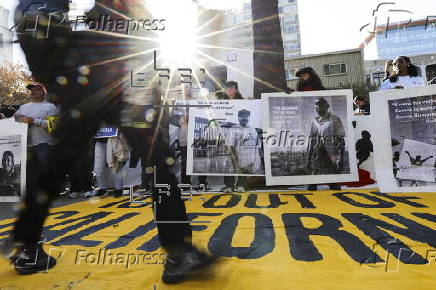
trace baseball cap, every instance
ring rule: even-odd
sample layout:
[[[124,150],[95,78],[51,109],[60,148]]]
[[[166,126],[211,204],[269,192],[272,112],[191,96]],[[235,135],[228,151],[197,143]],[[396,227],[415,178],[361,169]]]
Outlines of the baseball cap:
[[[27,89],[31,90],[35,88],[38,88],[43,90],[45,95],[46,93],[47,95],[47,90],[45,86],[43,84],[39,83],[31,83],[26,86]]]

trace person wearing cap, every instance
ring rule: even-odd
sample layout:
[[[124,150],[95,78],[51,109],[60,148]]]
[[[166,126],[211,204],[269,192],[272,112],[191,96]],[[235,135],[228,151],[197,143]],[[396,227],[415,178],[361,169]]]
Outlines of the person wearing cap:
[[[58,116],[59,112],[56,106],[51,103],[45,101],[47,91],[44,85],[37,83],[27,85],[27,88],[30,92],[30,96],[31,102],[26,104],[22,105],[14,115],[15,121],[29,124],[28,135],[28,148],[29,153],[28,160],[32,160],[32,164],[36,165],[45,162],[49,151],[54,143],[54,138],[49,134],[48,127],[48,117]]]
[[[235,81],[230,81],[226,83],[226,98],[231,99],[244,99],[240,93],[238,87],[238,83]]]
[[[315,102],[315,108],[317,115],[312,122],[310,132],[309,146],[307,162],[307,169],[311,175],[337,174],[341,174],[343,167],[343,163],[345,148],[345,130],[342,122],[340,118],[329,111],[329,105],[326,99],[322,98],[318,98]],[[330,184],[330,189],[337,190],[341,188],[336,184]],[[310,185],[308,189],[311,190],[316,190],[317,186],[315,185]]]
[[[321,80],[312,67],[305,67],[300,69],[296,70],[295,75],[299,78],[296,87],[296,91],[308,91],[325,90],[325,87],[323,85]]]
[[[422,78],[418,76],[418,70],[416,66],[411,63],[411,59],[406,56],[399,56],[393,60],[392,65],[393,74],[388,78],[380,85],[379,90],[403,89],[406,88],[424,86],[426,85]]]
[[[249,126],[251,112],[245,109],[241,109],[238,113],[239,126],[235,126],[231,128],[228,144],[230,155],[232,161],[234,173],[239,174],[262,174],[263,172],[261,158],[262,154],[261,143],[258,132],[255,128]],[[236,184],[237,190],[239,192],[245,192],[245,188],[246,178],[243,176],[238,176]]]

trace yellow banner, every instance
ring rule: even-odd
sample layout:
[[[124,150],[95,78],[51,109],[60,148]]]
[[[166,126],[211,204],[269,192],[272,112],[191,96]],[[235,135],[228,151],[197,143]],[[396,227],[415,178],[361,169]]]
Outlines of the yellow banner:
[[[160,281],[166,256],[160,247],[149,198],[139,198],[139,203],[131,204],[128,197],[95,199],[52,209],[45,227],[46,251],[59,259],[57,266],[47,272],[28,276],[18,276],[6,260],[0,261],[0,287],[21,289],[224,289],[435,289],[436,264],[436,193],[394,194],[381,194],[376,189],[345,192],[322,191],[318,192],[281,192],[234,194],[206,194],[191,197],[186,203],[193,225],[193,239],[198,246],[223,256],[219,263],[209,271],[206,277],[174,286],[165,285]],[[0,221],[0,238],[6,237],[11,228],[13,219]]]

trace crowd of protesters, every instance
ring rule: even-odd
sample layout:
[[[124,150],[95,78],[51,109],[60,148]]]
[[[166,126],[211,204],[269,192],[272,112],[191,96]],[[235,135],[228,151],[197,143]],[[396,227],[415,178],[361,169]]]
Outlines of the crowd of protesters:
[[[61,195],[65,194],[71,198],[110,195],[117,197],[122,196],[125,188],[121,169],[132,155],[131,164],[140,159],[142,164],[144,158],[143,154],[133,151],[123,135],[120,133],[116,136],[94,139],[86,146],[87,150],[78,151],[74,161],[66,170],[64,188],[59,189]],[[30,102],[21,106],[1,106],[0,118],[7,118],[14,117],[16,121],[29,124],[28,151],[28,172],[43,162],[46,158],[53,145],[54,140],[49,130],[49,117],[57,117],[59,113],[58,109],[54,104],[47,102],[47,90],[43,84],[35,83],[26,86],[30,92]],[[378,90],[399,89],[426,85],[423,79],[418,76],[418,68],[412,64],[410,57],[400,56],[395,59],[386,61],[385,70],[386,77]],[[189,109],[185,107],[175,107],[169,113],[169,122],[178,128],[178,134],[175,147],[179,154],[181,162],[179,180],[180,184],[191,184],[191,177],[186,174],[187,160],[187,148]],[[289,89],[287,93],[322,90],[326,90],[320,78],[313,68],[307,67],[296,70],[295,74],[298,79],[295,89]],[[209,93],[209,98],[218,99],[245,99],[239,91],[237,81],[228,81],[219,91]],[[224,176],[221,191],[227,193],[237,192],[241,193],[246,191],[247,179],[243,176]],[[353,102],[355,115],[370,115],[370,106],[368,96],[355,96]],[[146,173],[146,168],[142,168],[141,187],[147,190],[151,189],[152,176]],[[192,189],[207,191],[209,189],[207,176],[198,176],[198,185]],[[193,88],[184,85],[181,90],[183,99],[188,101],[193,99]],[[330,184],[330,189],[341,190],[340,184]],[[317,190],[317,185],[309,185],[307,190]],[[137,108],[138,116],[145,115],[141,108]],[[155,100],[160,98],[158,91],[153,91]],[[31,173],[27,178],[32,178]],[[428,84],[432,84],[431,80]],[[228,152],[230,156],[232,152]]]
[[[60,194],[63,190],[70,198],[112,195],[116,197],[122,196],[126,187],[121,168],[129,161],[131,169],[141,160],[141,187],[146,190],[152,190],[152,172],[148,172],[147,166],[150,155],[148,143],[151,138],[150,126],[154,126],[153,119],[162,106],[160,90],[152,89],[149,93],[155,101],[150,105],[131,105],[128,116],[130,127],[124,128],[123,132],[107,138],[95,138],[78,149],[72,162],[64,165],[64,179],[70,184],[66,190],[58,188]],[[57,106],[47,101],[47,89],[42,83],[33,83],[26,86],[30,93],[30,102],[21,106],[14,112],[10,108],[2,110],[0,118],[14,118],[18,122],[27,123],[29,127],[28,135],[27,182],[32,185],[37,184],[35,172],[52,160],[48,157],[55,146],[55,139],[52,134],[55,127],[60,113]],[[177,283],[191,272],[191,269],[179,272],[178,268],[183,266],[202,267],[212,262],[214,258],[205,254],[187,242],[178,242],[176,246],[171,246],[175,239],[168,236],[173,227],[160,229],[165,248],[169,253],[169,263],[166,267],[163,278],[168,283]],[[416,68],[408,57],[401,56],[386,64],[386,77],[378,90],[400,89],[425,85]],[[191,177],[186,174],[187,159],[189,108],[175,108],[166,112],[168,122],[179,128],[175,146],[180,153],[181,160],[179,184],[191,184]],[[314,105],[317,115],[312,124],[311,138],[321,137],[326,131],[337,130],[330,134],[345,135],[344,128],[338,117],[329,111],[329,105],[324,98],[318,98]],[[316,144],[309,144],[307,167],[312,174],[334,174],[341,170],[343,150],[335,151],[335,156],[323,156],[328,159],[333,158],[338,161],[334,166],[327,168],[319,157],[319,149]],[[295,90],[287,88],[287,93],[326,90],[314,68],[306,67],[295,71],[298,80]],[[221,90],[209,93],[209,98],[223,100],[249,99],[242,96],[235,81],[227,81]],[[221,192],[230,193],[236,192],[242,193],[247,191],[247,178],[243,176],[224,176]],[[355,115],[370,115],[370,105],[367,96],[356,96],[353,101]],[[196,190],[205,191],[209,189],[207,176],[199,176]],[[31,216],[19,219],[14,235],[18,233],[20,226],[29,229]],[[17,270],[25,274],[37,271],[39,266],[24,270],[21,264],[11,256]],[[16,236],[11,236],[2,247],[7,249],[17,247]],[[182,87],[183,100],[193,99],[192,88]],[[51,268],[55,263],[50,256],[38,257]],[[188,225],[187,228],[180,227],[178,237],[186,236],[190,237]],[[238,154],[230,144],[227,148],[229,157]],[[341,184],[331,183],[329,186],[331,190],[341,190]],[[181,210],[182,206],[175,209],[167,205],[166,213]],[[321,131],[316,122],[333,129]],[[307,190],[316,191],[319,185],[307,185]],[[152,122],[149,118],[149,112],[153,112]],[[195,262],[186,262],[193,257]],[[170,148],[159,148],[169,152]],[[152,158],[161,158],[152,154]],[[180,211],[181,220],[184,212]],[[31,250],[40,249],[32,246]],[[159,150],[153,153],[160,155]],[[170,179],[164,175],[165,181]],[[237,114],[244,114],[243,110]],[[166,132],[162,128],[159,132]],[[113,173],[108,175],[107,170]],[[159,136],[164,139],[169,137]]]

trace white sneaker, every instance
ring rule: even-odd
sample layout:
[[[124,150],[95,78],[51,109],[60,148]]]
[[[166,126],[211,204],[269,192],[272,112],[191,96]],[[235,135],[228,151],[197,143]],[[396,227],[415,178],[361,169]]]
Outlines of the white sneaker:
[[[233,188],[229,187],[225,187],[221,189],[222,192],[227,193],[232,193],[233,192]]]
[[[238,194],[239,193],[243,193],[246,192],[245,187],[241,186],[240,185],[237,189]]]

